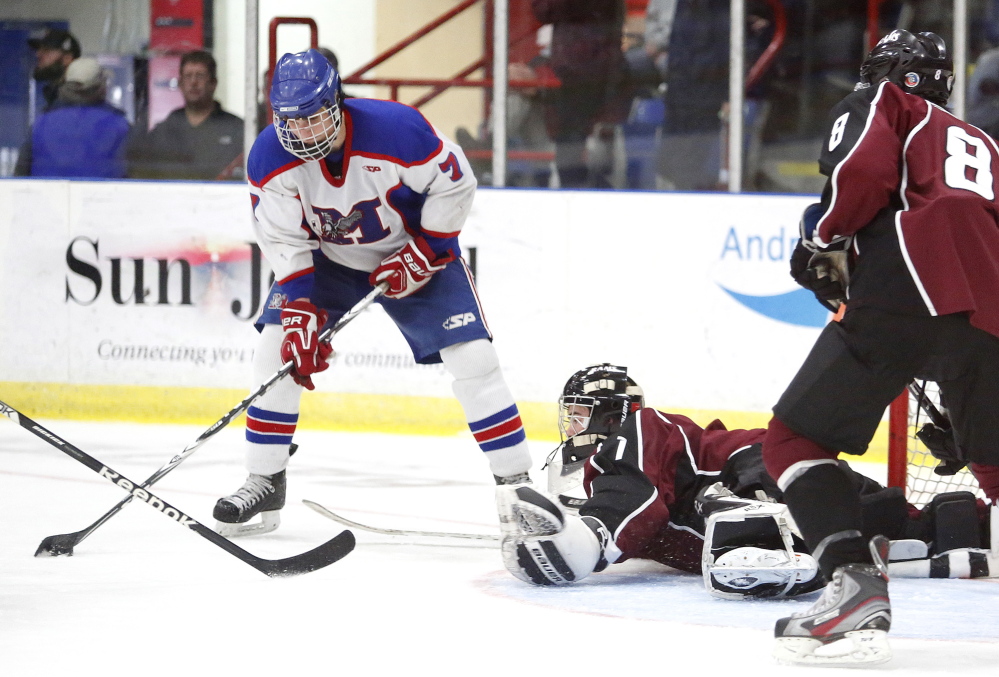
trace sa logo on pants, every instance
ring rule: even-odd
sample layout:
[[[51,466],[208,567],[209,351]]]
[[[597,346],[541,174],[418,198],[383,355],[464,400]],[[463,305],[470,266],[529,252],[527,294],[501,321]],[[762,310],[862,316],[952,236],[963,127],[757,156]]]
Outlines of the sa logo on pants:
[[[449,330],[462,327],[476,321],[475,315],[470,312],[454,315],[445,320],[442,325],[445,330]]]

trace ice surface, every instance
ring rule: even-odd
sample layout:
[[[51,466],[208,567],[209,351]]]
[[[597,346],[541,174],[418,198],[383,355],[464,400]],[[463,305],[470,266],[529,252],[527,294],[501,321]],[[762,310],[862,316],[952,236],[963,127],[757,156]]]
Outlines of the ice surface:
[[[340,675],[425,674],[448,675],[736,675],[743,677],[800,674],[810,669],[775,666],[771,658],[773,620],[808,605],[808,601],[737,602],[709,598],[698,578],[647,562],[627,562],[566,589],[535,588],[517,581],[502,569],[497,548],[469,542],[426,543],[357,531],[358,547],[353,554],[321,571],[289,579],[270,579],[143,505],[130,505],[81,544],[72,558],[33,558],[42,537],[84,529],[124,496],[121,490],[4,418],[0,430],[0,675],[219,675]],[[439,438],[300,431],[295,436],[301,446],[288,471],[289,500],[278,532],[239,541],[249,551],[272,559],[302,552],[335,535],[341,528],[300,503],[307,497],[357,521],[395,528],[489,532],[496,529],[491,477],[470,436]],[[999,586],[992,581],[893,580],[893,661],[877,669],[897,675],[994,676],[999,670]],[[43,421],[50,429],[139,483],[204,431],[203,427]],[[153,489],[161,496],[210,526],[213,502],[243,483],[241,429],[234,425],[220,433]],[[539,462],[549,449],[531,448]]]

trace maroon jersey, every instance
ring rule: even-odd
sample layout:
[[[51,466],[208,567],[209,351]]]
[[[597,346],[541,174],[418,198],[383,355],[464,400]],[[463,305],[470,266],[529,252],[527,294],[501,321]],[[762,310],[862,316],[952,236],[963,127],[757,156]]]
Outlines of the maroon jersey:
[[[745,478],[755,472],[765,474],[760,457],[760,444],[766,431],[762,429],[728,431],[717,419],[703,429],[687,417],[645,408],[628,418],[618,433],[607,438],[586,464],[584,486],[589,497],[579,514],[597,517],[607,526],[623,556],[618,561],[633,557],[652,559],[676,568],[699,573],[704,529],[703,519],[696,512],[694,499],[702,488],[720,481],[733,490],[755,484]],[[767,476],[765,482],[777,488]]]
[[[815,241],[823,245],[843,236],[854,235],[855,266],[847,293],[850,307],[870,305],[894,312],[937,315],[968,312],[971,324],[999,337],[999,173],[999,151],[992,137],[920,97],[906,93],[890,82],[849,94],[830,114],[830,132],[820,155],[820,170],[829,177],[823,196],[826,212],[817,225]]]

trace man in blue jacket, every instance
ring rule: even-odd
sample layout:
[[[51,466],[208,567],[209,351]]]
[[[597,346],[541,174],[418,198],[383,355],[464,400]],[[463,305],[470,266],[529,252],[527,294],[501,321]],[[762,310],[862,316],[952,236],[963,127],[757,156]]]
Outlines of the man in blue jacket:
[[[126,173],[126,140],[130,126],[122,111],[105,102],[107,75],[94,59],[85,57],[74,61],[67,67],[66,80],[59,88],[58,96],[52,108],[37,119],[30,138],[20,151],[15,172],[18,176],[89,178],[124,178]]]

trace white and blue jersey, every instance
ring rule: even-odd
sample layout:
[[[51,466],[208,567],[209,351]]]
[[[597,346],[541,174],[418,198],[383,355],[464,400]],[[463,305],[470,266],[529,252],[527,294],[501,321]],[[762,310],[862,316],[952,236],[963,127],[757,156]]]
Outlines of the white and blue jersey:
[[[420,235],[438,255],[450,252],[455,258],[422,289],[406,298],[379,300],[405,336],[418,362],[438,362],[441,347],[479,338],[492,339],[480,308],[470,272],[462,259],[457,239],[472,204],[477,182],[460,147],[440,134],[417,110],[398,102],[351,98],[342,104],[346,138],[342,151],[320,161],[303,161],[283,148],[272,125],[259,134],[249,154],[248,171],[255,236],[277,279],[257,324],[279,323],[280,309],[289,301],[304,297],[330,312],[329,324],[334,322],[372,289],[367,276],[386,258]],[[466,319],[460,326],[448,321],[457,315]]]

